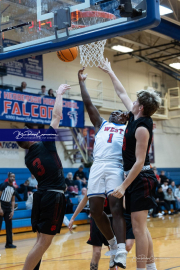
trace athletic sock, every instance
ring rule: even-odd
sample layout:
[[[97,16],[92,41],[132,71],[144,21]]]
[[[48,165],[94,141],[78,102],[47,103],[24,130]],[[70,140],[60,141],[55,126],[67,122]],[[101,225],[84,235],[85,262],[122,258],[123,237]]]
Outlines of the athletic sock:
[[[156,265],[155,263],[150,263],[152,264],[146,264],[146,266],[147,270],[157,270]]]
[[[112,239],[108,240],[108,242],[111,247],[115,245],[117,245],[117,240],[115,235]]]
[[[119,243],[118,245],[117,243],[118,249],[119,250],[126,250],[126,248],[125,243]]]
[[[146,270],[146,268],[136,268],[136,270]]]
[[[41,262],[41,259],[34,269],[35,270],[39,270]]]

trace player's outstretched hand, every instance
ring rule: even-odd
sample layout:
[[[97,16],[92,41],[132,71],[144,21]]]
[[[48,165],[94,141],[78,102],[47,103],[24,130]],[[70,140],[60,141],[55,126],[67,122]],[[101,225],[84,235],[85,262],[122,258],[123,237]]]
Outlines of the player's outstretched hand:
[[[67,90],[71,89],[70,85],[65,84],[61,84],[58,89],[57,91],[56,89],[56,94],[59,95],[63,95]]]
[[[100,67],[99,65],[98,67],[106,73],[108,73],[108,74],[113,72],[111,67],[111,63],[109,62],[107,58],[105,59],[107,60],[102,60],[101,63]]]
[[[121,198],[124,196],[125,190],[123,184],[121,185],[115,189],[111,195],[115,197],[120,199]]]
[[[122,122],[123,123],[127,122],[129,119],[129,112],[124,112],[122,113],[118,116],[118,120]]]
[[[78,76],[79,82],[84,82],[86,79],[88,75],[89,74],[84,74],[85,67],[82,68],[82,69],[78,71]]]
[[[74,219],[71,218],[68,226],[69,230],[72,231],[73,223],[74,223]]]

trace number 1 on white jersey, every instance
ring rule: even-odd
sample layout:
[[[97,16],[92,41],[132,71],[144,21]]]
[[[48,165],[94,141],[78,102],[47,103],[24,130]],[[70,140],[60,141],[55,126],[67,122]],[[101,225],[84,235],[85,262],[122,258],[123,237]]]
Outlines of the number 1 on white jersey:
[[[112,143],[112,139],[114,134],[112,133],[110,133],[109,136],[109,138],[107,142],[110,143]]]

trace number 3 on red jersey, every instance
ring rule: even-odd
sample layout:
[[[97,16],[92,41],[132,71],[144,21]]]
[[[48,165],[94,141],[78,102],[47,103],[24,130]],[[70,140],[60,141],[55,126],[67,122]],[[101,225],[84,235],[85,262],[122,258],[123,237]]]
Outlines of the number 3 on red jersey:
[[[110,133],[109,136],[109,138],[107,142],[110,143],[112,143],[112,139],[114,134],[112,133]]]
[[[43,165],[42,166],[41,162],[39,158],[36,158],[33,162],[33,166],[38,168],[39,169],[37,174],[40,176],[41,176],[45,173],[45,169]]]

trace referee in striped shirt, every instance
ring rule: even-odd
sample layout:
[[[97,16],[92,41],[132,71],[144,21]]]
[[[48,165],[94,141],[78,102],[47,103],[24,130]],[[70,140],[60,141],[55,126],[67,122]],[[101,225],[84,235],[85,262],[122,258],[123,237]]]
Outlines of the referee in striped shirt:
[[[6,243],[5,248],[16,248],[16,246],[12,244],[13,240],[12,239],[12,219],[14,214],[15,198],[15,189],[13,185],[13,183],[14,179],[13,174],[10,174],[8,178],[8,182],[5,182],[0,185],[0,230],[1,230],[3,218],[3,216],[5,221],[6,227]]]

